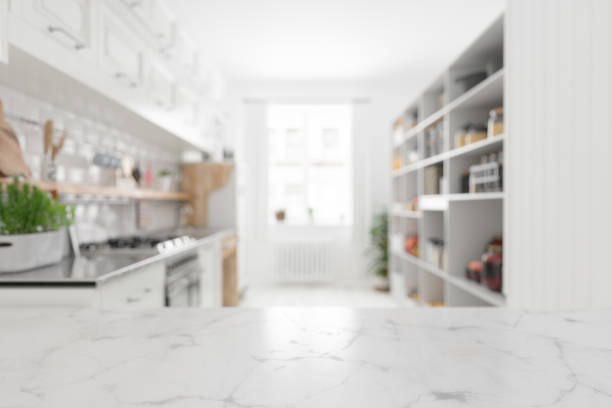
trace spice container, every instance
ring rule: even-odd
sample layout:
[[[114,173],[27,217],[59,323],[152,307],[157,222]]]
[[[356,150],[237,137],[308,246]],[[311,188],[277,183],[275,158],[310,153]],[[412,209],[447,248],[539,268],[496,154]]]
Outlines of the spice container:
[[[487,138],[487,128],[483,126],[477,125],[470,125],[467,132],[465,136],[465,144],[467,145],[483,140]]]
[[[504,131],[503,114],[504,110],[503,107],[499,107],[490,111],[489,115],[488,126],[488,137],[490,138],[502,134]]]

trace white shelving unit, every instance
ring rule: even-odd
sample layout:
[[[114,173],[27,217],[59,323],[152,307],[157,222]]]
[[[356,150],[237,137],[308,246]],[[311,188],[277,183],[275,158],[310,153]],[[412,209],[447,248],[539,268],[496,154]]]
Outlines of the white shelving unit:
[[[417,298],[421,305],[472,306],[502,306],[506,303],[503,293],[494,292],[486,286],[467,279],[465,269],[469,261],[480,259],[488,242],[495,236],[503,233],[504,191],[464,193],[462,189],[461,177],[472,165],[480,163],[482,155],[502,152],[507,135],[501,134],[460,147],[454,147],[454,133],[469,123],[486,125],[490,110],[503,106],[504,86],[503,47],[503,16],[501,16],[492,24],[403,112],[398,120],[409,126],[399,131],[395,125],[392,137],[392,156],[394,168],[391,172],[393,199],[390,215],[390,270],[394,277],[391,282],[402,287],[393,289],[394,296]],[[444,242],[443,269],[429,262],[424,254],[425,243],[432,239]],[[459,85],[458,79],[479,71],[487,71],[487,76],[467,90]],[[410,254],[404,249],[405,237],[419,236],[419,257]],[[434,153],[426,145],[428,131],[437,126],[438,142]],[[425,173],[437,172],[443,181],[431,192],[432,185]],[[417,198],[417,209],[409,204]]]

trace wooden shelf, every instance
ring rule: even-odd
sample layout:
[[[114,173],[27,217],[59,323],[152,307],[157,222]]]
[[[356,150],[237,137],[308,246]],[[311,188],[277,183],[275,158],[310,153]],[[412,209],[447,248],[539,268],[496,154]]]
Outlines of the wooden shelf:
[[[143,200],[170,201],[187,201],[191,198],[187,193],[177,192],[166,192],[157,190],[141,189],[124,189],[113,187],[90,185],[53,182],[27,182],[33,185],[44,191],[50,192],[54,192],[61,196],[70,195],[85,197],[111,198]],[[12,179],[0,179],[1,184],[11,183]]]

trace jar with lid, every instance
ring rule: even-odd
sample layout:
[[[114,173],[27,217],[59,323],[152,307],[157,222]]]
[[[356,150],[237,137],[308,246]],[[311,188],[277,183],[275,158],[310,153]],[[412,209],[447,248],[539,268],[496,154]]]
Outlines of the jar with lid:
[[[488,136],[489,138],[500,135],[504,132],[504,125],[503,121],[504,109],[503,107],[499,107],[490,111],[489,115],[488,126]]]

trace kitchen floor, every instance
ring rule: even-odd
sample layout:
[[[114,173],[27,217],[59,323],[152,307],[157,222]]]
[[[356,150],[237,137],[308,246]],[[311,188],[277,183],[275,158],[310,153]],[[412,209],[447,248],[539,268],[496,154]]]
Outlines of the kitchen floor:
[[[369,287],[340,284],[277,284],[271,285],[250,286],[241,299],[240,307],[249,308],[293,306],[310,307],[330,307],[375,308],[394,308],[398,306],[389,293],[379,292]]]

